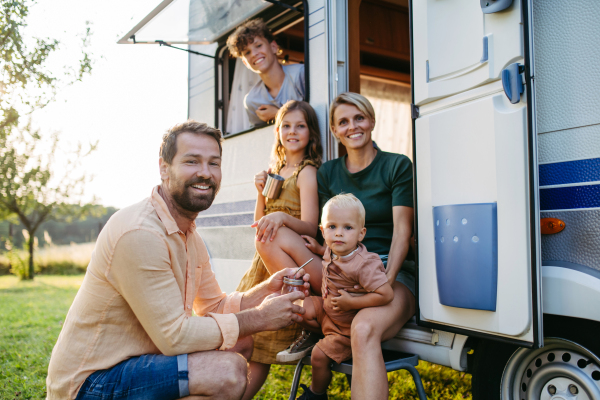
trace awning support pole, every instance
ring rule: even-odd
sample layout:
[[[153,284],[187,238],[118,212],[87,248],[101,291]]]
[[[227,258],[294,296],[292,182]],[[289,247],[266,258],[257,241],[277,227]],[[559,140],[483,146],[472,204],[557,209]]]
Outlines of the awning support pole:
[[[194,54],[202,56],[207,57],[214,59],[216,57],[214,56],[198,52],[191,50],[178,47],[172,45],[165,42],[161,40],[156,40],[156,44],[157,43],[161,46],[165,46],[184,51]]]

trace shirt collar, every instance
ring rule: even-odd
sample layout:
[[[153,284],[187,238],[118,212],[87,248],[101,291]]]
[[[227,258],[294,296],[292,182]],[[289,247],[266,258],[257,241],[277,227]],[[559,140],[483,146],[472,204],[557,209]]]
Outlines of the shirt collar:
[[[329,247],[327,247],[329,259],[335,261],[339,261],[346,262],[352,260],[358,253],[362,252],[365,248],[365,247],[362,243],[358,243],[358,245],[356,249],[350,253],[344,256],[339,256],[335,255]]]
[[[164,225],[167,231],[167,234],[170,235],[181,231],[178,226],[171,214],[166,203],[162,197],[159,192],[160,185],[153,188],[151,196],[151,202],[153,206],[156,211],[159,218]],[[194,231],[196,227],[195,221],[190,224],[190,231]]]

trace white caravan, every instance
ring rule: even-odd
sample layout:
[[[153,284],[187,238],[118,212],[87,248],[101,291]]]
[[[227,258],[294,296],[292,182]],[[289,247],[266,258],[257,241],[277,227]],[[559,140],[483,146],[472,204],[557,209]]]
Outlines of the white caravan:
[[[118,43],[156,44],[190,50],[188,117],[216,125],[224,132],[222,188],[212,208],[200,214],[196,224],[211,254],[213,268],[225,292],[234,290],[254,254],[253,212],[256,195],[252,176],[267,166],[273,140],[273,126],[250,130],[242,99],[257,78],[231,57],[223,44],[236,26],[249,18],[263,18],[277,36],[282,63],[305,62],[308,99],[319,117],[326,160],[337,157],[343,151],[327,129],[328,105],[341,91],[357,91],[368,97],[376,107],[377,123],[373,138],[383,150],[407,154],[414,163],[418,311],[414,319],[383,347],[419,355],[420,359],[472,373],[474,399],[600,399],[600,45],[600,1],[594,0],[194,0],[165,0]]]

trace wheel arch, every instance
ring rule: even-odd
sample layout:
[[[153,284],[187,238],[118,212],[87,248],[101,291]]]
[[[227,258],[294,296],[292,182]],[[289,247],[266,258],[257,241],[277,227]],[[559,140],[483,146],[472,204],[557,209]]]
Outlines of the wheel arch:
[[[600,303],[600,271],[582,265],[560,261],[545,261],[542,270],[542,283],[543,313],[548,314],[576,318],[600,322],[600,308],[596,306]]]

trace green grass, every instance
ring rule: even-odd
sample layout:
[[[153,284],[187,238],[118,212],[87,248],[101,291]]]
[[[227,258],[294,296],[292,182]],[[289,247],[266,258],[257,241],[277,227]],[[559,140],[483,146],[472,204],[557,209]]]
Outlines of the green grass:
[[[58,336],[68,309],[84,277],[80,276],[37,276],[33,282],[21,281],[15,276],[0,276],[0,399],[45,399],[45,382],[50,354]],[[471,378],[469,374],[462,373],[430,363],[420,362],[418,366],[429,400],[447,400],[470,399]],[[276,366],[272,367],[269,379],[255,398],[267,400],[276,399],[287,399],[294,366]],[[403,370],[388,374],[390,389],[390,398],[410,400],[417,399],[416,391],[409,374]],[[329,391],[329,399],[350,399],[350,391],[344,375],[336,373]],[[309,384],[311,376],[309,367],[304,367],[302,383]]]
[[[83,276],[37,276],[33,282],[21,281],[15,276],[1,276],[0,281],[0,399],[45,399],[45,382],[50,355],[69,307],[82,281]]]

